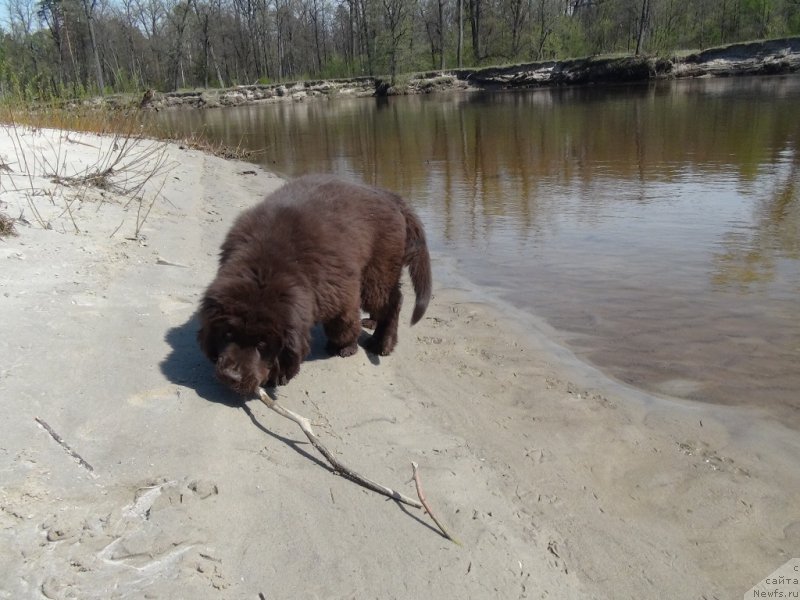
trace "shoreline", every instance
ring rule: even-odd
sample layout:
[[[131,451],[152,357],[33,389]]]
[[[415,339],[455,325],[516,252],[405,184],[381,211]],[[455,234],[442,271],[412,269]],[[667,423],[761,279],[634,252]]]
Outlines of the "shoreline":
[[[598,56],[561,60],[550,60],[503,66],[434,70],[404,75],[401,83],[394,84],[379,76],[359,76],[350,78],[314,80],[268,84],[237,85],[229,88],[185,90],[169,92],[148,91],[144,97],[127,94],[114,94],[81,102],[66,101],[67,108],[81,107],[139,108],[146,110],[203,109],[350,97],[373,97],[455,92],[467,92],[628,83],[691,78],[790,74],[800,72],[800,36],[779,39],[738,43],[699,51],[688,51],[667,57],[622,55],[618,56]]]
[[[279,598],[348,596],[465,598],[550,596],[558,598],[737,597],[786,561],[800,544],[798,442],[794,433],[764,418],[758,410],[701,405],[649,394],[610,380],[550,338],[542,321],[490,299],[489,293],[466,283],[447,258],[434,254],[434,297],[425,318],[411,329],[405,307],[396,353],[376,361],[361,351],[349,359],[323,358],[316,351],[279,395],[283,403],[312,419],[331,449],[360,472],[408,492],[409,460],[420,462],[427,499],[464,545],[456,548],[431,529],[422,514],[408,513],[326,470],[292,424],[278,420],[255,401],[243,406],[213,380],[211,367],[196,347],[194,313],[199,297],[215,270],[218,245],[235,215],[281,182],[260,167],[163,144],[169,168],[143,186],[146,221],[123,193],[56,183],[39,161],[30,178],[19,169],[23,152],[41,157],[55,150],[68,168],[82,173],[110,148],[113,138],[20,128],[17,148],[0,147],[0,155],[16,172],[0,181],[0,211],[28,218],[17,224],[18,236],[0,240],[1,306],[7,326],[0,342],[0,383],[4,416],[0,430],[0,598],[108,598],[112,597]],[[36,423],[41,419],[94,469],[87,472]]]
[[[797,434],[797,423],[787,423],[773,410],[756,404],[718,403],[677,396],[635,385],[619,380],[588,360],[580,357],[567,343],[568,335],[555,328],[542,316],[502,298],[502,292],[473,282],[456,267],[449,264],[445,269],[444,279],[446,288],[469,296],[476,302],[487,305],[492,312],[503,316],[508,328],[514,330],[517,336],[558,362],[574,383],[585,388],[596,388],[605,390],[644,410],[676,411],[684,415],[696,415],[714,419],[754,441],[753,448],[758,447],[755,441],[765,439],[765,433],[752,431],[754,421],[763,424],[767,430],[773,426],[789,437]],[[514,325],[524,324],[523,328]]]

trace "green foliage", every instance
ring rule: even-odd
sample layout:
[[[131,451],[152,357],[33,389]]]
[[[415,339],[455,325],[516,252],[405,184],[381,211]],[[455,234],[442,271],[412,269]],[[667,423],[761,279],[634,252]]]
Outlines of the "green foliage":
[[[87,19],[81,0],[38,0],[38,18],[26,23],[11,14],[8,31],[0,32],[0,91],[4,102],[40,102],[55,98],[83,99],[92,94],[132,93],[147,88],[166,90],[256,82],[295,81],[302,78],[340,78],[361,75],[399,76],[403,72],[439,69],[443,42],[446,68],[457,67],[458,1],[452,0],[407,0],[372,0],[295,2],[278,0],[267,11],[252,7],[260,3],[160,0],[122,5],[122,0],[99,2],[92,17],[106,88],[99,91]],[[463,0],[463,67],[477,67],[473,44],[479,44],[481,65],[579,57],[614,52],[633,52],[641,33],[642,53],[668,55],[682,48],[703,48],[751,39],[800,35],[800,2],[796,0],[600,0],[570,3],[563,0]],[[480,20],[472,19],[476,7],[480,7]]]
[[[800,10],[790,16],[787,21],[787,34],[793,36],[800,35]]]
[[[554,54],[559,59],[583,56],[590,54],[588,42],[580,22],[573,18],[563,16],[558,20],[556,24],[558,35],[555,36],[551,42]]]
[[[112,94],[116,92],[125,93],[132,93],[141,91],[141,87],[135,74],[123,69],[118,69],[113,72],[113,83],[106,86],[105,94]]]
[[[353,75],[350,65],[349,66],[342,56],[335,56],[328,60],[324,65],[319,77],[325,79],[330,79],[347,78]]]

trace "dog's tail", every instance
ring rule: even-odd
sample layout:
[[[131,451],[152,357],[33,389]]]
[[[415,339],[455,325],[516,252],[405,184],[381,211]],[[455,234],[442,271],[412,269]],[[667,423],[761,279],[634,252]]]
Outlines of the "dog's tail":
[[[424,315],[430,300],[432,289],[432,282],[430,258],[423,226],[416,214],[408,206],[403,206],[403,211],[406,223],[406,246],[404,262],[408,267],[416,298],[415,306],[412,314],[411,325],[416,324]]]

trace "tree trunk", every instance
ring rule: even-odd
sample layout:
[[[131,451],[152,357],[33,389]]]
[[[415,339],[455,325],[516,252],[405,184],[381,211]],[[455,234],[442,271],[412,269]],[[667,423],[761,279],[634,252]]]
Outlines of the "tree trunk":
[[[97,45],[94,27],[94,15],[95,1],[93,0],[90,5],[89,0],[82,0],[82,4],[85,16],[87,20],[87,25],[90,39],[90,43],[96,72],[97,83],[100,95],[104,95],[105,85],[101,63],[99,55],[99,50]]]
[[[480,36],[481,22],[482,0],[469,0],[469,14],[473,47],[473,57],[477,67],[482,57],[481,48],[481,34]]]
[[[349,14],[348,31],[348,46],[350,55],[351,71],[350,69],[351,76],[355,74],[356,39],[355,32],[355,23],[356,15],[354,9],[354,0],[347,0]]]
[[[360,7],[363,42],[367,56],[367,75],[374,75],[374,69],[373,50],[369,28],[367,6],[367,0],[360,0]]]
[[[458,0],[458,30],[457,53],[457,58],[458,68],[463,68],[463,61],[462,57],[463,51],[463,0]]]
[[[320,74],[323,69],[323,63],[320,39],[320,31],[319,22],[320,14],[317,0],[314,0],[313,5],[313,18],[312,16],[313,23],[317,68],[317,73]]]
[[[225,86],[225,81],[223,78],[219,64],[217,60],[214,51],[213,46],[209,41],[209,50],[210,56],[217,76],[219,87],[224,88]]]
[[[635,55],[639,56],[644,33],[648,18],[648,14],[649,0],[642,0],[642,6],[636,45]]]
[[[440,53],[440,70],[444,72],[445,66],[445,46],[444,23],[444,0],[437,0],[438,8],[438,27],[439,31]]]

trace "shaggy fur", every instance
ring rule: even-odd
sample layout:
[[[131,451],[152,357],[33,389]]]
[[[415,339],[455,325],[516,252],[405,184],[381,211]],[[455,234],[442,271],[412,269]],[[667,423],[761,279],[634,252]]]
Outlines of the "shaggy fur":
[[[400,279],[403,266],[408,266],[416,298],[411,324],[415,324],[425,313],[431,294],[430,260],[422,224],[402,198],[388,191],[351,183],[329,176],[305,176],[290,182],[238,217],[222,246],[218,274],[205,293],[200,309],[201,327],[197,338],[205,354],[214,362],[218,378],[242,395],[252,394],[259,385],[283,385],[296,375],[310,348],[310,332],[315,323],[323,323],[329,353],[345,357],[355,353],[362,327],[361,308],[371,315],[363,324],[375,328],[365,347],[374,354],[389,355],[397,344],[397,329],[401,302]]]

